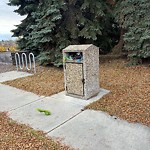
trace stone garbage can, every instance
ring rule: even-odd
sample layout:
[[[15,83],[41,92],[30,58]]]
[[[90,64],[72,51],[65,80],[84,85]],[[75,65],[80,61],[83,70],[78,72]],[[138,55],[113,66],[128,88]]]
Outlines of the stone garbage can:
[[[88,99],[95,96],[99,93],[100,89],[99,84],[99,48],[91,44],[89,45],[71,45],[67,47],[63,50],[63,60],[65,84],[65,88],[66,94],[67,95],[84,99]]]

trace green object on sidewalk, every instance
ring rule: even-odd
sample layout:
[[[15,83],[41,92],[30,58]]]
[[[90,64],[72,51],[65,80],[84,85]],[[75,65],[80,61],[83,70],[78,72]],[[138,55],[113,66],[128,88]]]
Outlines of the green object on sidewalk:
[[[47,115],[51,115],[51,112],[47,110],[42,110],[44,109],[37,108],[37,111],[42,112],[46,115],[49,116]]]

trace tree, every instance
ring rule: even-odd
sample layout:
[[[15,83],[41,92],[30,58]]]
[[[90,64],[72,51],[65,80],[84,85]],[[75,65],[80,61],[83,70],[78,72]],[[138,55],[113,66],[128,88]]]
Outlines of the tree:
[[[36,8],[32,10],[27,12],[27,17],[24,22],[20,25],[18,27],[15,31],[19,30],[19,33],[24,31],[20,29],[28,28],[23,35],[23,39],[19,42],[23,45],[25,45],[27,50],[34,50],[40,52],[39,58],[42,63],[46,62],[47,63],[53,62],[55,64],[60,64],[62,57],[62,49],[70,44],[81,44],[92,43],[98,46],[102,49],[104,53],[109,52],[115,42],[114,38],[116,33],[117,32],[113,29],[117,28],[113,26],[114,22],[110,9],[110,5],[104,0],[94,0],[94,4],[92,0],[41,0],[36,4]],[[26,2],[27,7],[33,4],[33,1],[29,2]],[[23,8],[22,4],[20,7]]]
[[[15,12],[22,16],[26,15],[26,17],[22,22],[20,25],[16,25],[17,29],[11,31],[15,34],[12,35],[15,37],[20,37],[18,41],[17,42],[18,45],[21,50],[26,49],[27,47],[27,43],[29,39],[29,33],[30,33],[32,29],[29,27],[35,23],[35,19],[32,17],[32,13],[36,11],[39,1],[40,0],[9,0],[9,1],[8,5],[12,6],[16,6],[19,8],[13,12]]]
[[[120,25],[120,27],[125,31],[123,39],[124,41],[124,49],[128,51],[128,56],[130,57],[134,64],[139,63],[141,59],[142,58],[146,58],[150,57],[150,16],[149,18],[150,10],[150,5],[149,0],[121,0],[117,3],[116,8],[116,15],[115,13],[116,19]]]

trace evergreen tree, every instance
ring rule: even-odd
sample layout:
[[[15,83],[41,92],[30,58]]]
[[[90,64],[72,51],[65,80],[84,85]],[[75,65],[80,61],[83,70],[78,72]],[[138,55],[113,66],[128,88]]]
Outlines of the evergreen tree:
[[[30,33],[32,29],[31,30],[31,25],[35,23],[35,19],[32,16],[32,12],[35,12],[37,8],[39,1],[40,0],[9,0],[9,4],[8,5],[12,6],[16,6],[19,8],[13,12],[15,12],[22,16],[26,15],[26,18],[23,20],[22,21],[20,25],[16,25],[17,29],[11,31],[15,34],[12,35],[15,37],[20,37],[17,43],[19,47],[20,50],[25,50],[29,47],[27,47],[27,43],[29,40],[29,33]]]
[[[116,10],[116,18],[119,23],[121,28],[123,28],[125,33],[124,36],[124,49],[128,51],[128,54],[134,64],[139,63],[141,57],[142,58],[146,58],[150,57],[150,16],[149,18],[150,10],[150,4],[149,0],[120,0],[117,5]]]
[[[62,49],[71,44],[81,44],[92,43],[100,47],[105,53],[109,51],[114,43],[114,38],[116,35],[116,30],[115,32],[116,27],[110,9],[110,5],[104,0],[95,0],[94,2],[91,0],[38,0],[40,1],[32,0],[10,0],[11,5],[18,5],[19,7],[17,11],[21,15],[27,14],[26,19],[18,27],[14,32],[14,36],[20,36],[24,37],[19,41],[20,48],[23,49],[35,51],[40,53],[39,57],[38,57],[41,63],[49,63],[53,62],[55,64],[60,65],[62,62]],[[31,7],[33,9],[27,9]]]
[[[108,52],[111,49],[113,40],[111,40],[110,35],[113,38],[114,31],[112,26],[113,22],[113,19],[110,11],[109,6],[104,0],[94,0],[94,4],[92,0],[46,0],[41,2],[37,11],[33,14],[36,19],[36,24],[32,26],[33,30],[30,34],[31,40],[28,40],[33,42],[32,46],[38,47],[41,52],[38,58],[40,59],[41,63],[48,62],[54,62],[54,64],[58,64],[62,59],[62,49],[71,44],[81,44],[92,43],[100,47],[104,51]]]

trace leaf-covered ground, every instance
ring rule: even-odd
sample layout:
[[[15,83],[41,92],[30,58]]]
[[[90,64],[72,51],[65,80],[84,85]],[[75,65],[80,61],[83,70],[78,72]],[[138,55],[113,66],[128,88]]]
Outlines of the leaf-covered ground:
[[[32,92],[39,95],[49,96],[55,94],[64,90],[64,79],[63,70],[58,68],[48,67],[39,67],[38,65],[37,70],[37,74],[36,74],[33,76],[26,77],[18,79],[12,80],[14,81],[8,81],[4,83],[15,87],[21,89],[31,92]]]
[[[130,122],[136,122],[141,123],[145,125],[150,126],[150,68],[142,66],[130,67],[125,67],[125,62],[121,60],[117,60],[119,61],[113,61],[101,64],[101,71],[100,80],[101,78],[100,86],[103,88],[110,90],[111,92],[98,101],[93,103],[86,107],[88,109],[101,110],[107,112],[111,115],[113,115],[126,120]]]
[[[55,141],[55,142],[51,139],[50,138],[46,138],[44,133],[40,131],[36,131],[31,128],[21,124],[17,124],[16,122],[11,119],[7,117],[6,113],[4,113],[0,112],[0,150],[68,150],[70,149],[66,146],[64,146],[60,145],[60,143]]]
[[[125,61],[121,59],[116,60],[101,62],[100,67],[100,87],[112,91],[108,95],[86,107],[88,109],[101,110],[107,112],[111,115],[113,115],[126,120],[130,122],[136,122],[141,123],[145,125],[150,126],[150,68],[142,66],[130,67],[125,67]],[[34,76],[13,80],[15,81],[4,82],[7,84],[28,91],[36,93],[36,94],[49,96],[60,91],[64,90],[64,78],[62,69],[52,68],[45,68],[41,67],[37,69],[39,73]]]

